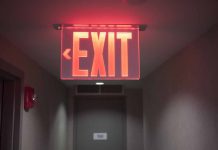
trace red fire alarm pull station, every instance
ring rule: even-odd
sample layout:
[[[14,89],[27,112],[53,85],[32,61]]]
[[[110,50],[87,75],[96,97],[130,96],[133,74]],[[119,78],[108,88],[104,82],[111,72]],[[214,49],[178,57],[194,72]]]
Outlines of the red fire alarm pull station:
[[[57,29],[61,30],[61,79],[66,80],[136,80],[140,79],[140,63],[139,40],[139,32],[140,28],[136,25],[71,25],[62,25],[57,27]]]
[[[30,108],[33,108],[36,102],[35,92],[34,88],[27,86],[24,88],[24,108],[27,112]]]

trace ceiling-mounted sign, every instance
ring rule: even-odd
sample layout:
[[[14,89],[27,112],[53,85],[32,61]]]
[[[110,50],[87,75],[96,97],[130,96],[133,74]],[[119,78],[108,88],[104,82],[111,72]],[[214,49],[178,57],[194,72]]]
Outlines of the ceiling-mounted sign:
[[[140,63],[139,40],[139,27],[131,25],[73,25],[69,26],[61,26],[62,35],[61,36],[61,79],[66,80],[138,80],[140,77]]]

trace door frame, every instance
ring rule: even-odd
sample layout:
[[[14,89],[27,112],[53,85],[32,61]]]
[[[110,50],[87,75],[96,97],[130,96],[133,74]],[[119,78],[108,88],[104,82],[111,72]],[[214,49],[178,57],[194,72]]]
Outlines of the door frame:
[[[22,114],[23,98],[23,88],[24,74],[23,72],[12,65],[4,61],[5,60],[0,59],[0,77],[4,79],[3,80],[9,81],[14,84],[13,101],[13,116],[11,116],[13,120],[12,130],[12,134],[11,143],[12,143],[11,150],[20,150],[21,146],[21,123],[22,117],[21,119]]]
[[[123,150],[126,150],[127,148],[127,109],[126,96],[124,95],[76,95],[74,96],[73,107],[73,119],[74,117],[73,126],[73,150],[78,150],[76,149],[77,145],[76,146],[77,142],[76,140],[77,134],[77,116],[78,118],[77,113],[77,107],[76,109],[77,101],[81,98],[100,98],[98,97],[102,98],[106,97],[109,98],[107,97],[113,98],[117,98],[118,100],[122,100],[124,102],[123,113],[124,114],[123,117],[122,122],[123,120],[123,138],[124,136],[123,143]],[[108,101],[107,99],[106,101]]]

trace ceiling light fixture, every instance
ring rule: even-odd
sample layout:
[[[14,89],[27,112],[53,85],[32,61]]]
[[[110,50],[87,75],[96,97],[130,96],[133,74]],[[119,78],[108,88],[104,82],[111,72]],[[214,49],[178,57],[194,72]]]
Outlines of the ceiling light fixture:
[[[96,85],[104,85],[104,82],[96,82]]]

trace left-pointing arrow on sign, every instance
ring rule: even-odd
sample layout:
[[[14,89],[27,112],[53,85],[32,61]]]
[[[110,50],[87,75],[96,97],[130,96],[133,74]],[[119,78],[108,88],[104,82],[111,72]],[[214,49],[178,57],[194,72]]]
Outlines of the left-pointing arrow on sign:
[[[67,48],[69,49],[66,49],[64,50],[63,55],[65,59],[70,60],[71,58],[71,56],[69,54],[71,50],[72,49]]]

